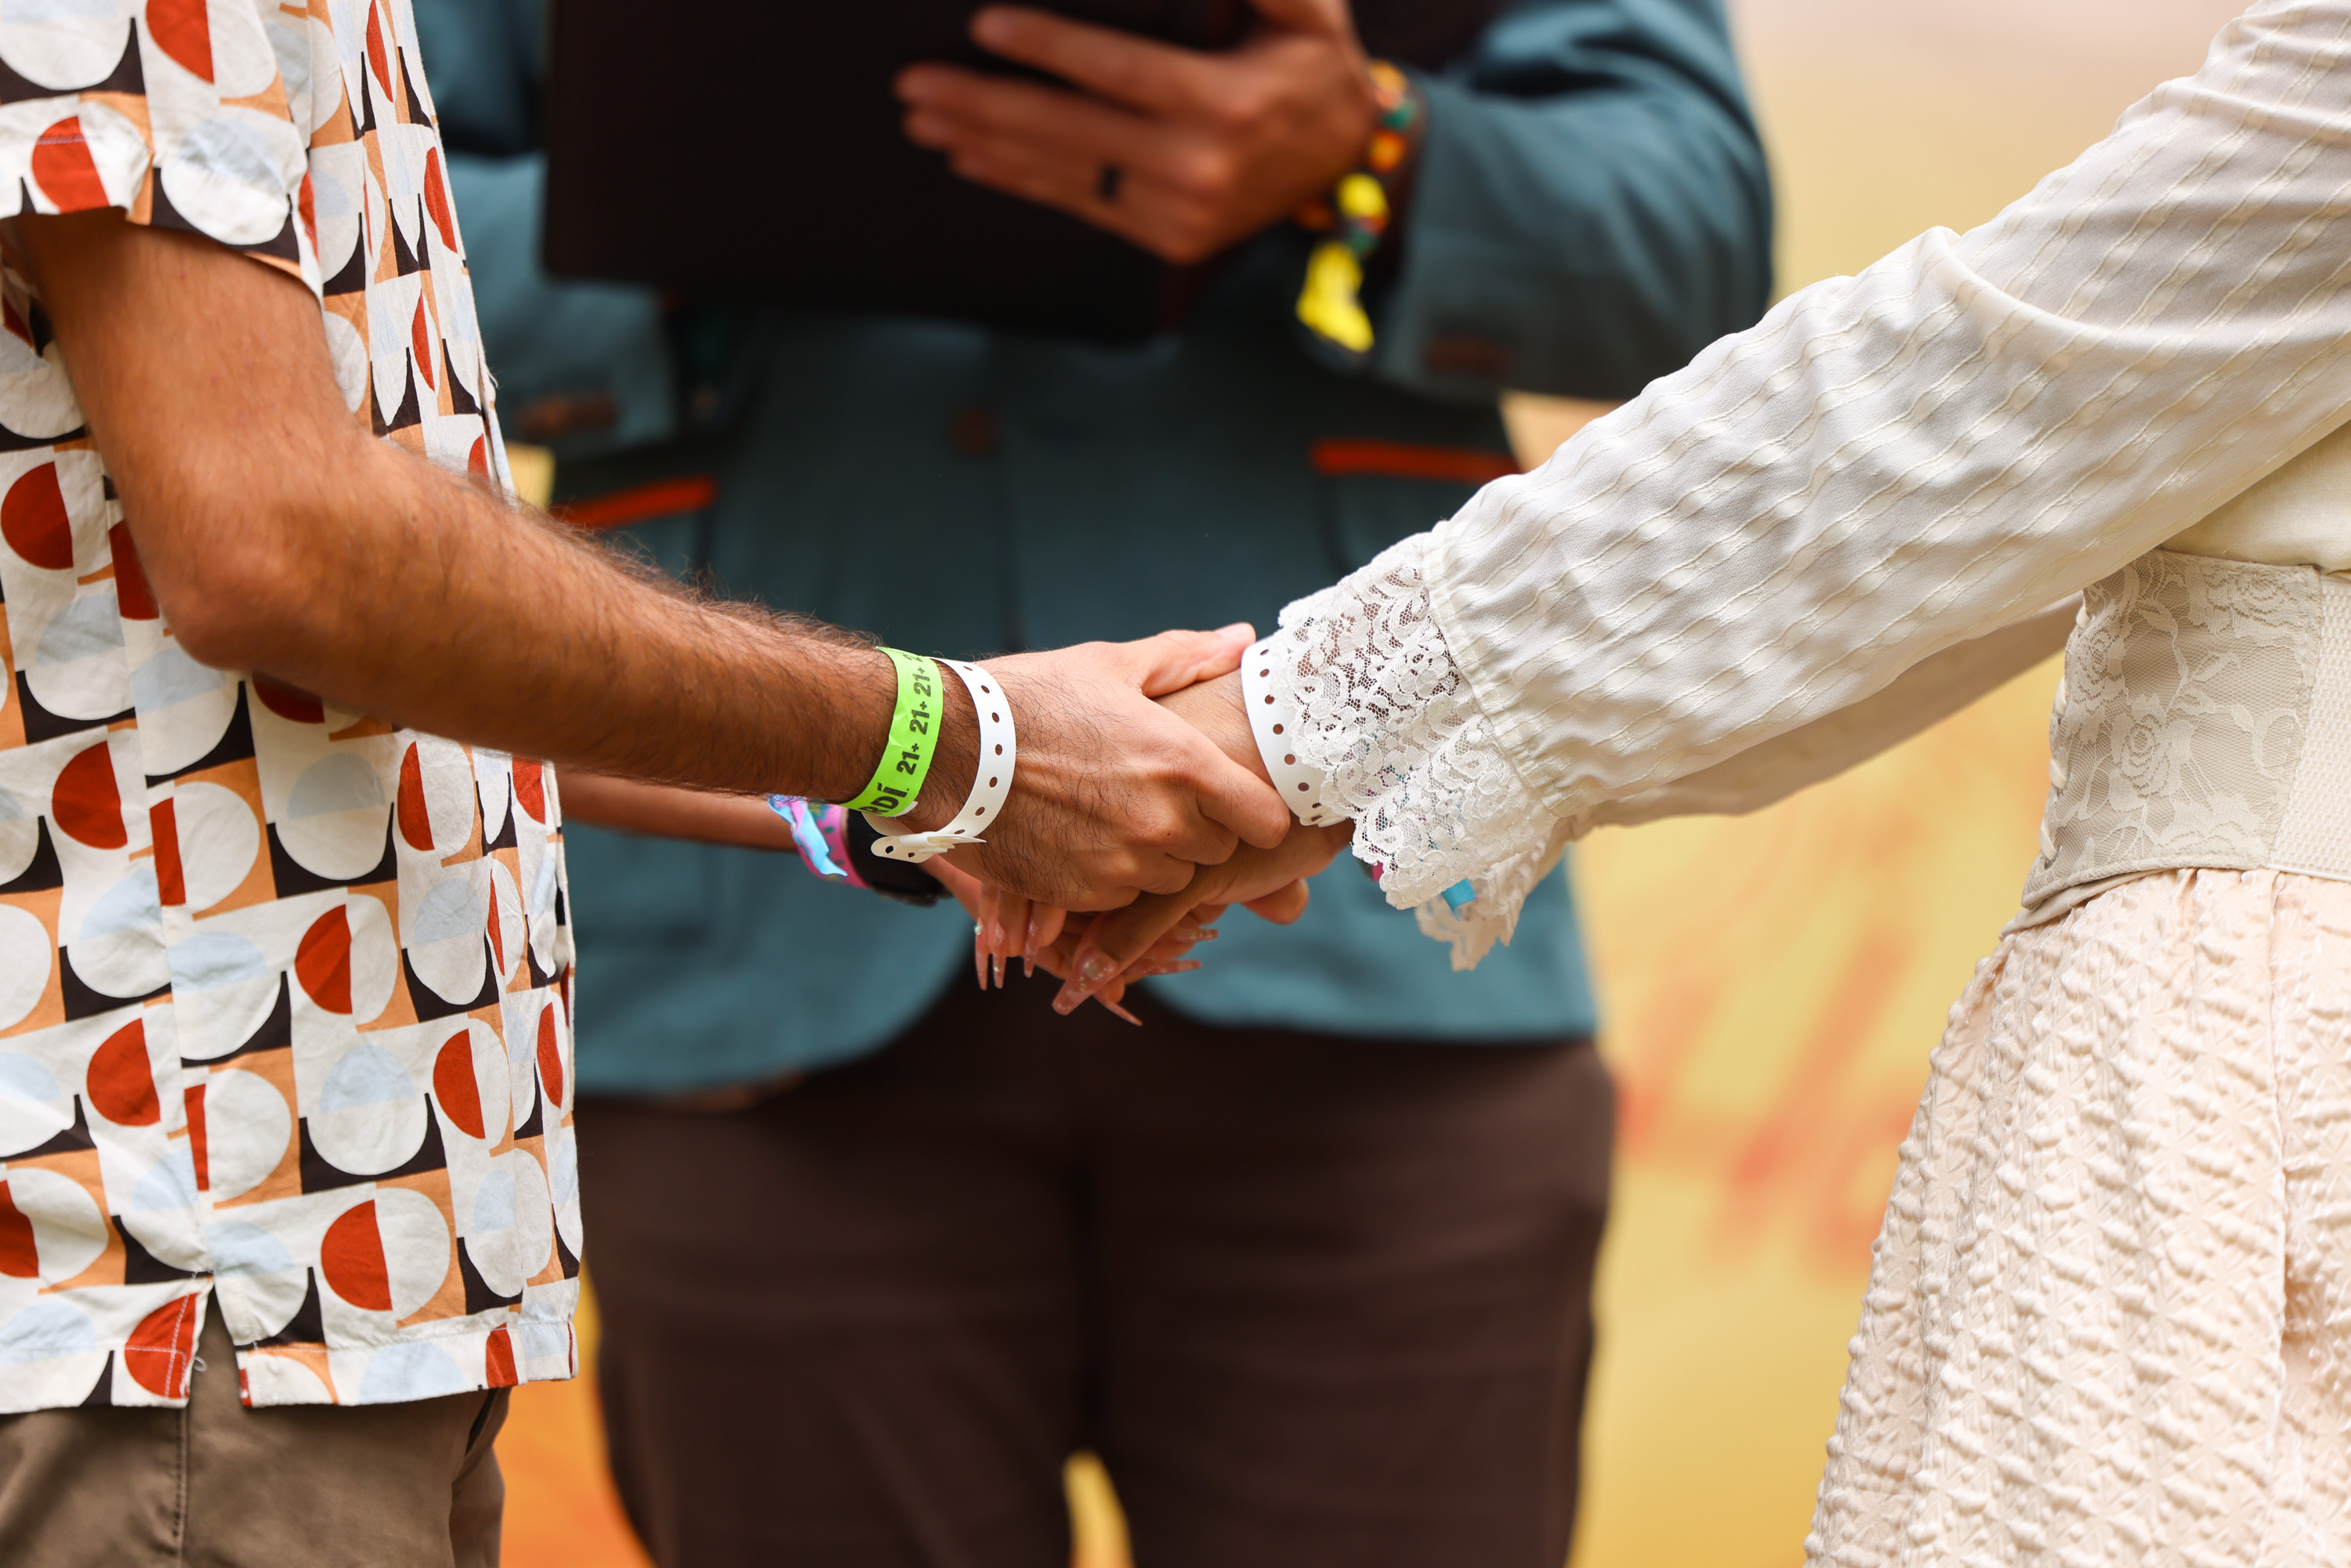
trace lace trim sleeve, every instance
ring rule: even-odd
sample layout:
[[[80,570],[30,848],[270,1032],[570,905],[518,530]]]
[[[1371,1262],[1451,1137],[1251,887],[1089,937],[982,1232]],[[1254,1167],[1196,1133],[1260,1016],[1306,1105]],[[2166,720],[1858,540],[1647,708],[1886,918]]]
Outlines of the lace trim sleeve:
[[[1403,540],[1342,581],[1284,609],[1271,678],[1302,716],[1297,744],[1303,759],[1325,771],[1322,798],[1355,819],[1354,854],[1373,866],[1392,905],[1415,909],[1425,933],[1451,944],[1455,968],[1471,968],[1497,941],[1508,943],[1527,894],[1557,862],[1573,833],[1520,779],[1456,664],[1430,607],[1423,566],[1426,535]],[[1477,896],[1456,908],[1447,892],[1467,880]]]

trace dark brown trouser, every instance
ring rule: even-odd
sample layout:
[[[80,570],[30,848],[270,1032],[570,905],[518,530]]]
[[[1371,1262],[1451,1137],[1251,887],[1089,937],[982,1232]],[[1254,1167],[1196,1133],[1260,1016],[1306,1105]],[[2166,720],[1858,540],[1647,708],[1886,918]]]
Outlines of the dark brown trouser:
[[[395,1404],[248,1409],[240,1403],[235,1354],[216,1310],[208,1309],[186,1406],[76,1408],[0,1416],[0,1564],[14,1568],[496,1568],[504,1488],[492,1447],[508,1407],[506,1390]]]
[[[1579,1419],[1591,1343],[1588,1291],[1605,1207],[1613,1093],[1588,1043],[1496,1047],[1400,1044],[1195,1025],[1144,1002],[1140,1031],[1093,1008],[1058,1020],[1042,981],[987,998],[963,985],[886,1051],[742,1110],[713,1114],[611,1101],[581,1104],[584,1197],[604,1333],[601,1364],[612,1462],[629,1513],[664,1568],[1066,1568],[1070,1546],[1059,1478],[1065,1455],[1087,1446],[1102,1453],[1125,1504],[1140,1568],[1560,1568],[1574,1505]]]

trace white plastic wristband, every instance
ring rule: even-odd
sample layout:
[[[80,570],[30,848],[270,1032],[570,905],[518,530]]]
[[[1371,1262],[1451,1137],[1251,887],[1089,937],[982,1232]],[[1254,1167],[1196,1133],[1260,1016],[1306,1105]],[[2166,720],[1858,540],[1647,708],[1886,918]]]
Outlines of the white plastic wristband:
[[[1321,794],[1325,776],[1322,770],[1301,762],[1296,752],[1299,716],[1273,687],[1270,677],[1274,654],[1270,641],[1251,647],[1241,667],[1243,697],[1260,758],[1274,785],[1297,819],[1309,826],[1330,825],[1342,818],[1325,804]]]
[[[917,864],[952,849],[982,843],[981,831],[996,819],[1008,798],[1017,760],[1016,735],[1011,708],[998,682],[980,665],[942,658],[939,662],[959,676],[969,693],[978,719],[978,763],[970,795],[958,813],[946,827],[925,833],[893,833],[886,824],[896,819],[867,817],[880,834],[872,852],[883,857]]]

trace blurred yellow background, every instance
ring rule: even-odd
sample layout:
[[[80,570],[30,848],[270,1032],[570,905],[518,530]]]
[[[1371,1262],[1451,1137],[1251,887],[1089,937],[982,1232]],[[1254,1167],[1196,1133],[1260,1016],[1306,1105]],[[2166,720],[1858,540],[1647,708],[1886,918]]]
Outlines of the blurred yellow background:
[[[1893,1155],[1949,1003],[2015,904],[2042,801],[2052,665],[2027,676],[1900,749],[1754,818],[1699,820],[1596,835],[1577,870],[1622,1098],[1619,1180],[1600,1288],[1600,1356],[1590,1420],[1578,1568],[1776,1568],[1797,1562]],[[2237,5],[2218,0],[1737,0],[1732,8],[1779,183],[1782,288],[1857,268],[1928,225],[1974,225],[2102,135],[2118,112],[2160,79],[2189,70]],[[585,1382],[522,1388],[499,1447],[509,1486],[506,1559],[510,1568],[620,1568],[642,1563],[601,1469],[592,1385]],[[1119,1568],[1125,1559],[1099,1471],[1079,1470],[1080,1568]],[[1529,398],[1511,402],[1513,434],[1532,463],[1591,411]]]

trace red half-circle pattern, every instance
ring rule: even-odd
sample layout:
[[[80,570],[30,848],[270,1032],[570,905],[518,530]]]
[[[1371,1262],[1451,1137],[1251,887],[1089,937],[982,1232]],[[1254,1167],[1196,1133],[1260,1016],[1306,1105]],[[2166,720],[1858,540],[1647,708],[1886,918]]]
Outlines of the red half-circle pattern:
[[[423,196],[426,209],[441,236],[444,246],[453,252],[456,249],[457,242],[451,205],[446,191],[438,149],[427,149]]]
[[[373,1311],[390,1311],[392,1302],[388,1271],[372,1198],[346,1211],[329,1226],[321,1243],[320,1266],[327,1283],[340,1297],[356,1306]]]
[[[512,1387],[519,1383],[509,1332],[501,1326],[493,1331],[485,1342],[485,1380],[489,1387]]]
[[[151,833],[154,846],[160,904],[167,907],[179,907],[186,903],[184,873],[177,841],[175,801],[168,797],[151,808]]]
[[[36,1235],[31,1220],[18,1209],[5,1178],[0,1178],[0,1275],[17,1278],[37,1278],[39,1270]]]
[[[169,57],[208,84],[214,80],[214,67],[208,25],[207,0],[147,0],[144,26],[146,33]]]
[[[129,1334],[121,1356],[124,1367],[141,1386],[161,1398],[175,1400],[185,1397],[195,1341],[201,1320],[202,1295],[193,1293],[180,1297],[146,1316]]]
[[[0,503],[0,536],[16,554],[31,565],[52,570],[70,570],[74,565],[74,547],[70,519],[61,491],[54,461],[30,468],[12,483]]]
[[[135,1019],[109,1037],[92,1054],[86,1079],[89,1105],[106,1119],[120,1126],[149,1126],[160,1120],[160,1108],[141,1020]]]
[[[295,973],[305,992],[315,1004],[327,1011],[348,1015],[352,1011],[350,956],[351,936],[347,910],[340,904],[319,917],[305,932],[297,949]]]
[[[294,724],[323,724],[325,715],[322,700],[308,692],[256,673],[250,678],[252,692],[270,712]]]
[[[511,759],[511,771],[515,799],[533,820],[543,824],[547,819],[547,809],[540,764],[535,760],[517,757]]]
[[[545,1092],[550,1103],[559,1105],[563,1102],[565,1081],[554,1006],[551,1002],[541,1009],[538,1025],[536,1052]]]
[[[462,1131],[476,1140],[486,1138],[486,1129],[474,1068],[469,1032],[461,1030],[445,1042],[436,1056],[433,1077],[435,1095],[445,1115]]]
[[[198,1190],[209,1191],[208,1139],[204,1111],[205,1084],[190,1085],[184,1092],[191,1149]]]
[[[31,177],[61,212],[74,212],[103,208],[110,204],[104,185],[88,147],[78,116],[68,116],[51,124],[38,136],[28,162]]]
[[[110,528],[109,538],[120,611],[124,619],[138,621],[159,620],[161,612],[145,575],[127,525],[119,523]]]
[[[51,820],[57,828],[76,841],[101,851],[126,848],[129,840],[110,747],[102,741],[84,749],[61,768],[51,794]]]
[[[386,44],[379,7],[371,3],[365,34],[365,47],[368,61],[386,99],[391,99],[393,94]]]
[[[397,792],[396,817],[401,836],[409,848],[423,853],[434,848],[431,822],[422,778],[419,747],[412,742],[406,748],[401,765]]]

